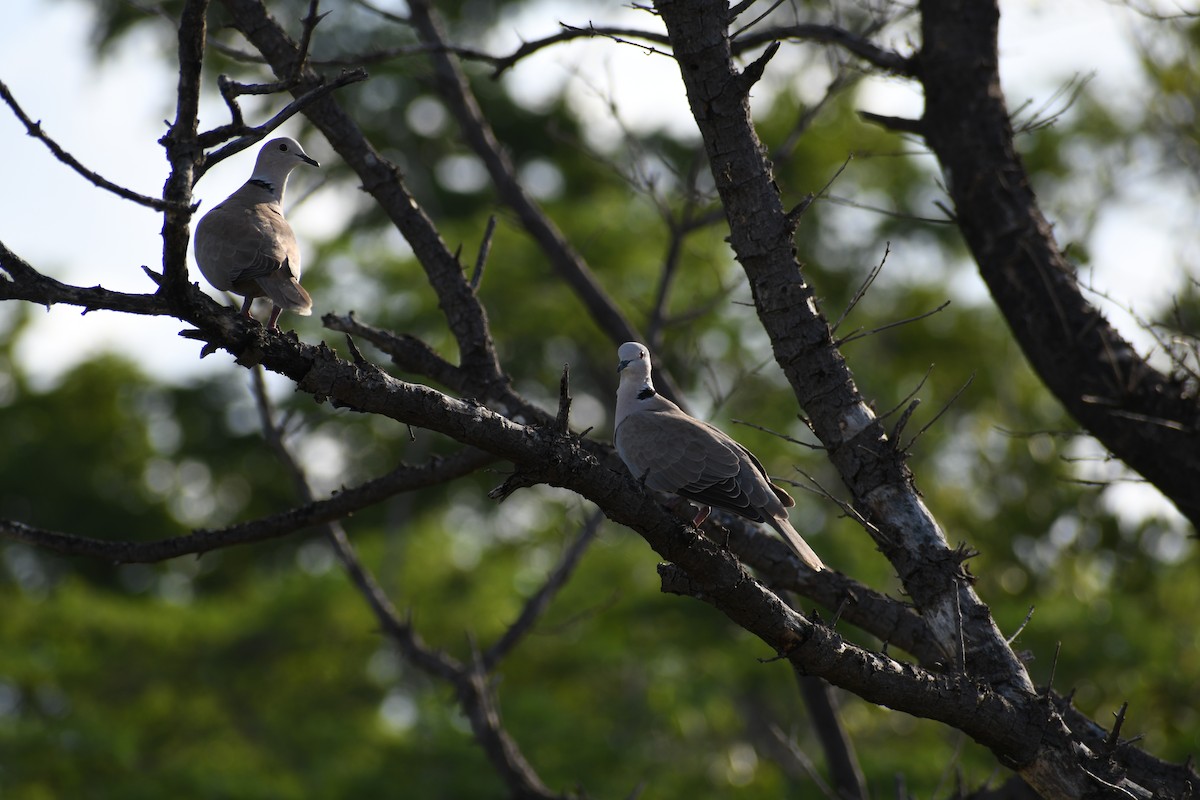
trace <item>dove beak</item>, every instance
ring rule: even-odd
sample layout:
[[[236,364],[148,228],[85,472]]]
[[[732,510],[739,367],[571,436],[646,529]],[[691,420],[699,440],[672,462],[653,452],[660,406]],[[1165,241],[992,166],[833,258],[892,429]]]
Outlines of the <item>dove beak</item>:
[[[618,363],[617,370],[618,374],[625,369],[631,362],[628,360],[623,360]]]
[[[318,161],[302,153],[297,153],[297,157],[306,163],[319,168],[320,166]]]

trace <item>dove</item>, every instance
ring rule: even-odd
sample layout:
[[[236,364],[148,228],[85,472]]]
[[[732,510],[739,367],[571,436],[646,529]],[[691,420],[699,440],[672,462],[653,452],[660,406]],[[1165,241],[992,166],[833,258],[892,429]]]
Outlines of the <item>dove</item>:
[[[284,309],[306,316],[311,314],[312,299],[299,283],[301,273],[300,254],[293,230],[283,215],[282,202],[288,176],[295,167],[306,164],[319,167],[319,163],[305,153],[300,144],[291,138],[283,137],[268,141],[259,152],[251,179],[202,218],[196,228],[194,246],[196,261],[205,278],[218,290],[235,292],[246,297],[241,311],[249,319],[254,298],[264,296],[274,303],[267,327],[274,329]]]
[[[757,522],[767,522],[785,541],[805,565],[817,572],[827,567],[791,525],[786,509],[796,503],[783,489],[771,482],[759,461],[747,449],[715,427],[691,417],[671,401],[658,394],[652,383],[649,350],[638,342],[627,342],[618,349],[620,382],[617,393],[614,440],[618,454],[636,479],[642,480],[651,489],[675,493],[704,506],[692,524],[699,525],[714,506]]]

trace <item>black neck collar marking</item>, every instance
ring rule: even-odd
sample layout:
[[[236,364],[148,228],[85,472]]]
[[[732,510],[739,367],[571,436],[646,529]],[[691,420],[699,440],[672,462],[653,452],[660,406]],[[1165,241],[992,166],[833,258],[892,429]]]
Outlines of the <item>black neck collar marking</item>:
[[[274,192],[274,186],[266,180],[259,178],[253,178],[248,182],[251,184],[257,186],[270,192]]]
[[[656,390],[652,387],[646,385],[637,395],[637,399],[642,400],[649,399],[657,394]]]

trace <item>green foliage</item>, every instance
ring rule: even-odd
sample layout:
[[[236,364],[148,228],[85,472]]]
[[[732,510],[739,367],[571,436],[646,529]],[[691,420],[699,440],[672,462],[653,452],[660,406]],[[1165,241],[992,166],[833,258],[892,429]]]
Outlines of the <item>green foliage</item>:
[[[399,660],[319,538],[300,536],[157,566],[120,567],[61,559],[19,544],[0,544],[0,794],[6,797],[497,797],[504,792],[446,689]],[[914,390],[922,402],[902,432],[919,487],[950,538],[977,549],[978,590],[1009,633],[1037,606],[1021,639],[1043,681],[1061,641],[1054,685],[1101,723],[1125,699],[1150,751],[1180,760],[1200,742],[1193,702],[1197,646],[1191,618],[1200,590],[1179,561],[1180,534],[1160,521],[1119,518],[1097,489],[1073,482],[1085,441],[1033,376],[997,314],[974,290],[956,230],[938,222],[936,176],[897,136],[860,122],[853,89],[834,99],[777,167],[786,204],[818,190],[855,154],[830,191],[859,207],[818,200],[803,217],[796,242],[826,315],[836,321],[890,240],[892,250],[878,283],[841,323],[840,337],[950,306],[933,316],[845,344],[863,392],[894,425]],[[547,784],[600,797],[628,796],[640,784],[654,797],[758,797],[801,792],[768,757],[762,729],[774,722],[818,756],[791,673],[761,645],[702,604],[659,593],[654,556],[639,538],[607,526],[547,616],[500,669],[499,694],[506,724]],[[244,371],[232,368],[190,385],[163,385],[117,354],[82,364],[51,387],[36,387],[13,356],[19,326],[0,345],[0,515],[54,530],[114,539],[151,539],[253,518],[292,506],[294,497],[259,434]],[[572,366],[578,425],[607,438],[615,350],[490,189],[457,189],[444,178],[451,159],[468,155],[451,124],[422,134],[410,124],[414,115],[440,113],[419,56],[373,64],[371,81],[338,95],[382,150],[403,165],[407,182],[469,269],[490,214],[500,219],[480,291],[502,356],[518,390],[552,408],[562,363]],[[561,492],[527,489],[498,507],[485,498],[502,476],[488,472],[443,488],[395,499],[346,522],[350,535],[399,608],[411,610],[422,637],[462,659],[502,634],[591,511]],[[838,495],[841,484],[820,456],[732,419],[807,438],[794,401],[771,361],[741,274],[729,256],[723,220],[688,235],[670,296],[660,355],[698,413],[729,429],[799,489],[793,518],[827,562],[874,587],[899,592],[890,567],[807,477]],[[695,144],[655,133],[605,154],[589,153],[566,98],[532,112],[474,65],[468,70],[485,112],[518,165],[551,164],[562,184],[543,199],[546,210],[639,327],[650,319],[671,236],[659,212],[701,214],[715,207],[707,175],[691,183]],[[349,227],[319,246],[305,284],[333,310],[355,309],[364,321],[420,337],[452,359],[453,343],[419,266],[375,210],[360,203]],[[954,769],[976,784],[995,770],[993,756],[939,726],[843,697],[844,719],[877,794],[887,793],[897,772],[919,797],[947,792]],[[450,442],[385,421],[328,409],[289,394],[282,402],[300,422],[298,441],[323,448],[308,463],[335,489],[453,449]],[[1066,180],[1079,173],[1070,148],[1116,153],[1139,120],[1119,122],[1086,92],[1073,116],[1021,139],[1036,182]],[[316,57],[412,43],[403,26],[381,27],[366,12],[338,10],[319,30]],[[784,88],[758,116],[764,144],[775,153],[805,108],[798,91]],[[147,20],[133,5],[97,3],[100,53]],[[511,3],[443,7],[464,42]],[[249,82],[263,74],[211,51],[210,68]],[[332,163],[328,190],[358,198],[346,170]],[[1195,86],[1178,78],[1183,60],[1158,73],[1165,87]],[[1181,303],[1183,319],[1197,319],[1195,288]],[[275,13],[297,20],[306,4],[291,2]]]

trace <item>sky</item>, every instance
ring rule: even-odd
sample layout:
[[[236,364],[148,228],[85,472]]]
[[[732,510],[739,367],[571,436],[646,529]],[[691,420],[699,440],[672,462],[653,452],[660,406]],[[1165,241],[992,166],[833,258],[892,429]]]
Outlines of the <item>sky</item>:
[[[158,139],[173,113],[175,77],[152,35],[136,34],[100,65],[90,59],[88,7],[72,1],[6,0],[0,15],[0,76],[29,115],[80,161],[106,178],[148,195],[159,195],[168,170]],[[133,292],[153,290],[141,267],[161,264],[160,216],[96,188],[53,158],[43,145],[29,136],[6,106],[0,109],[0,241],[41,271],[63,281]],[[1116,109],[1138,98],[1136,55],[1127,31],[1140,20],[1121,5],[1100,0],[1016,0],[1002,3],[1001,46],[1002,78],[1011,108],[1028,99],[1040,105],[1075,74],[1094,72],[1093,83]],[[1145,313],[1166,300],[1187,255],[1200,253],[1200,229],[1187,183],[1151,174],[1126,186],[1090,242],[1095,268],[1086,281]],[[618,98],[621,121],[636,132],[661,126],[694,131],[670,60],[602,40],[554,49],[515,69],[508,81],[532,102],[569,80],[573,101],[591,120],[597,138],[617,132],[608,100]],[[65,305],[38,312],[32,335],[24,336],[18,356],[37,383],[48,384],[72,365],[108,348],[123,352],[152,373],[178,378],[232,367],[224,353],[199,361],[197,343],[178,338],[182,322],[98,312],[85,316]],[[559,19],[581,24],[601,16],[546,0],[505,23],[490,46],[504,53],[520,41],[557,31]],[[320,192],[289,216],[304,242],[332,232],[346,218],[338,199]],[[901,81],[880,79],[872,81],[861,106],[876,113],[919,116],[922,98]],[[197,198],[210,207],[246,180],[253,161],[253,148],[213,168],[197,186]],[[210,86],[200,113],[202,129],[226,122],[225,110]],[[1107,304],[1105,308],[1123,333],[1144,348],[1148,342],[1122,308]],[[602,19],[636,25],[647,25],[647,14],[623,6]],[[302,143],[320,161],[332,155],[323,140]],[[964,292],[983,292],[982,285],[970,270],[964,270]],[[903,271],[903,253],[894,253],[890,262]],[[0,306],[0,331],[11,310]],[[202,282],[192,263],[192,279]]]

